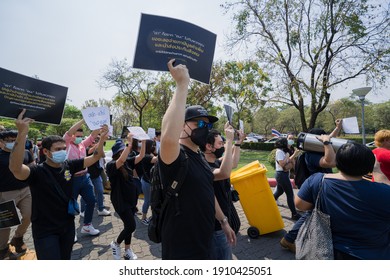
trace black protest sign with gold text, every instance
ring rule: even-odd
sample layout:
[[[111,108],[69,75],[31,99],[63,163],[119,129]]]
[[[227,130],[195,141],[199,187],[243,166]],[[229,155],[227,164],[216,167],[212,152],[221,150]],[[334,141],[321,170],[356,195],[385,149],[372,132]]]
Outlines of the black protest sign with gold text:
[[[193,24],[184,21],[171,18],[152,15],[142,14],[133,66],[134,68],[163,71],[168,71],[167,62],[172,58],[176,59],[175,64],[183,64],[187,66],[191,78],[207,84],[209,84],[216,41],[216,34],[213,33]]]
[[[22,109],[26,109],[25,117],[31,118],[38,122],[59,125],[61,121],[65,105],[68,88],[58,85],[29,77],[1,68],[0,69],[0,116],[10,118],[16,118]]]

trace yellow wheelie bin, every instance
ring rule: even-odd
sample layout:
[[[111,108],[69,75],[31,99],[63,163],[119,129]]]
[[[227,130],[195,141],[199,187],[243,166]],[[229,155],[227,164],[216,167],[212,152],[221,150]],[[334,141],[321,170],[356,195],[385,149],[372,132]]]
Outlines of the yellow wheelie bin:
[[[261,235],[280,230],[284,228],[284,224],[266,176],[267,169],[257,161],[255,161],[245,166],[233,173],[230,179],[234,189],[238,191],[240,198],[240,202],[250,226],[247,231],[249,238],[256,238]]]

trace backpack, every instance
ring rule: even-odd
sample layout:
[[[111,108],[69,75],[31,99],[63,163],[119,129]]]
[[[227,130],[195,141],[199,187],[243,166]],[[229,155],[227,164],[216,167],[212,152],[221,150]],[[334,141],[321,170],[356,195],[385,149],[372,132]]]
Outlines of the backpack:
[[[311,174],[307,166],[305,158],[305,153],[303,152],[296,158],[295,169],[295,179],[294,177],[295,185],[297,186],[298,190],[304,182]]]
[[[150,240],[156,243],[161,243],[161,233],[162,223],[164,219],[166,212],[166,208],[169,202],[173,199],[175,200],[176,210],[176,215],[178,215],[180,211],[178,202],[177,197],[179,196],[179,192],[182,185],[186,176],[188,168],[188,155],[181,146],[181,151],[185,152],[184,153],[185,157],[181,162],[178,172],[175,173],[175,177],[173,181],[170,185],[166,187],[163,183],[161,179],[160,169],[159,164],[159,160],[155,163],[150,172],[151,176],[151,188],[150,203],[152,214],[148,227],[148,236]]]

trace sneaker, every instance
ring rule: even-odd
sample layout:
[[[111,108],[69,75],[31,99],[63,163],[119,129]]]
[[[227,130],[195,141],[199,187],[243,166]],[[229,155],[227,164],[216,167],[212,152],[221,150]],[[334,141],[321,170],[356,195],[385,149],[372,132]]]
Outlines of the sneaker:
[[[124,258],[126,260],[136,260],[138,258],[136,254],[130,249],[126,249],[125,251]]]
[[[11,240],[10,244],[15,247],[15,250],[17,254],[25,254],[27,250],[27,247],[23,240],[23,237],[18,237],[20,238],[13,237]]]
[[[111,212],[106,210],[107,209],[103,209],[102,211],[97,210],[99,211],[97,211],[99,216],[107,216],[111,215]]]
[[[296,251],[296,247],[295,244],[288,241],[283,237],[280,242],[280,244],[283,248],[287,249],[293,253],[297,252]]]
[[[147,217],[146,219],[143,219],[142,218],[141,223],[147,226],[149,225],[149,220]]]
[[[83,226],[81,230],[81,233],[88,234],[94,236],[99,234],[100,232],[100,231],[94,228],[92,224],[87,224]]]
[[[80,212],[80,217],[84,217],[85,212]]]
[[[296,214],[292,214],[292,215],[291,219],[296,221],[300,219],[301,217],[301,215],[297,213]]]
[[[112,241],[110,244],[110,246],[112,250],[113,258],[116,260],[120,260],[121,258],[121,248],[119,244],[116,243],[118,242]]]
[[[9,248],[8,246],[7,248],[0,250],[0,260],[16,260],[18,257],[18,255],[12,252]]]

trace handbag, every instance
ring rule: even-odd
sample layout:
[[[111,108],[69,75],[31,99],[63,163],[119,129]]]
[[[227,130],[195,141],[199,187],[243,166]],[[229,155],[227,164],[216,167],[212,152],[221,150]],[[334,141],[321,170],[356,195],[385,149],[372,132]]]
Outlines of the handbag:
[[[333,245],[331,228],[330,227],[330,215],[323,213],[320,209],[320,205],[319,200],[323,187],[324,176],[316,199],[315,206],[311,214],[302,225],[295,240],[296,250],[296,259],[301,260],[327,260],[334,259]]]
[[[78,202],[74,198],[70,198],[68,204],[68,214],[71,215],[75,216],[80,214],[80,211]]]

